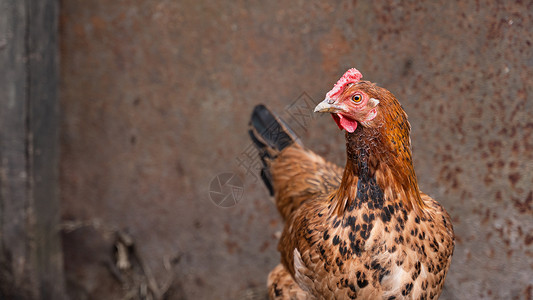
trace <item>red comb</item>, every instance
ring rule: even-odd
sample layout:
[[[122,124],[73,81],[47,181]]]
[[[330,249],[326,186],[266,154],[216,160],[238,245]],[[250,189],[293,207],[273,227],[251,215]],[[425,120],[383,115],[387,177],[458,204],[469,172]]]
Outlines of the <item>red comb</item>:
[[[344,74],[337,82],[334,86],[333,89],[329,91],[326,95],[327,98],[333,98],[339,95],[342,91],[345,85],[349,83],[354,83],[358,81],[363,77],[361,73],[356,69],[352,68],[347,71]]]

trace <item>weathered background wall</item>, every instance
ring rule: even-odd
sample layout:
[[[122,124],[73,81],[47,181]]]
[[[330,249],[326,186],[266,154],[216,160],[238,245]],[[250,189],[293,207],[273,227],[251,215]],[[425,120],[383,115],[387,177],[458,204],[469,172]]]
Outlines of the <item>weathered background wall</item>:
[[[0,0],[0,299],[64,299],[65,293],[62,248],[59,229],[60,219],[59,174],[59,113],[58,84],[59,80],[58,49],[58,32],[59,4],[56,0],[26,1]]]
[[[61,173],[63,219],[68,222],[63,237],[69,291],[78,298],[153,293],[176,299],[232,299],[261,297],[269,270],[279,262],[275,234],[283,227],[265,188],[246,170],[248,149],[247,122],[253,105],[262,102],[294,122],[295,113],[289,105],[319,101],[348,67],[357,67],[369,79],[394,92],[410,116],[416,170],[422,190],[438,199],[452,214],[458,242],[442,299],[532,299],[533,289],[533,5],[532,1],[355,1],[332,4],[321,1],[102,1],[62,0],[61,21],[61,104],[62,108]],[[343,135],[329,117],[315,117],[297,129],[305,145],[339,164],[345,163]],[[209,199],[210,181],[222,172],[235,173],[244,181],[244,195],[238,204],[229,208],[218,207]],[[120,255],[125,247],[130,255]]]

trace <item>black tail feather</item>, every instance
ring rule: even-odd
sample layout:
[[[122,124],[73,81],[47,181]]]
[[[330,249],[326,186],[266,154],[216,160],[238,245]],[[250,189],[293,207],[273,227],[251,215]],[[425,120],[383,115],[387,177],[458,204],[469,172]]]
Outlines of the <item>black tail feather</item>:
[[[262,104],[255,106],[251,116],[249,133],[252,140],[259,152],[259,155],[263,165],[261,172],[261,177],[272,196],[274,193],[272,180],[269,167],[269,161],[275,158],[279,152],[296,142],[299,143],[298,139],[296,135],[281,118],[278,117]]]

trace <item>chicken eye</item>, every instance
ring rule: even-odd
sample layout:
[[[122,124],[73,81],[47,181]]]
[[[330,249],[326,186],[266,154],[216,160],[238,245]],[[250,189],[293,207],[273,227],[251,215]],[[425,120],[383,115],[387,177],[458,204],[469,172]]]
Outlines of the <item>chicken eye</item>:
[[[356,94],[352,96],[352,101],[356,103],[357,104],[361,102],[362,100],[362,96],[360,94]]]

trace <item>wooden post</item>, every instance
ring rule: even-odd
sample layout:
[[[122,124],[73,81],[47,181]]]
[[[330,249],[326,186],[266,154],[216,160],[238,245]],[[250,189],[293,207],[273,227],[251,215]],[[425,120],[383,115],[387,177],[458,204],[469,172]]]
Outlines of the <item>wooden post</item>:
[[[61,245],[59,235],[60,214],[58,184],[58,38],[58,0],[23,1],[11,0],[0,0],[0,298],[45,299],[63,299],[65,295]]]

